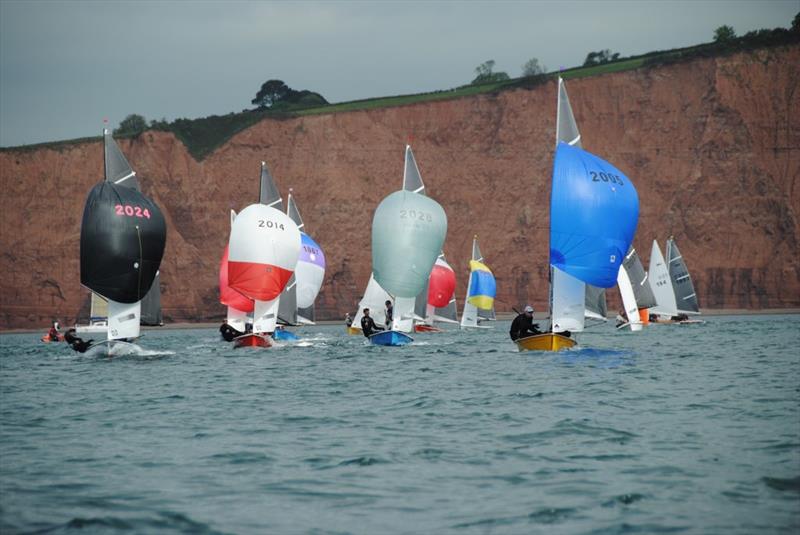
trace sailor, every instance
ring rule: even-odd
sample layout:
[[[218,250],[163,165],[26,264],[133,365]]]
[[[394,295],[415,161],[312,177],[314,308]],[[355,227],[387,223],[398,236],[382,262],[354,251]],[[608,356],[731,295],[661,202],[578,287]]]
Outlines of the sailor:
[[[393,319],[393,306],[391,301],[388,300],[384,302],[386,307],[385,314],[386,318],[385,325],[387,329],[391,328],[392,323]]]
[[[538,327],[538,325],[533,323],[533,316],[534,310],[531,305],[526,305],[523,312],[516,317],[512,322],[509,333],[512,340],[515,341],[521,338],[538,334],[542,334]]]
[[[629,322],[626,318],[626,314],[624,310],[620,309],[617,314],[615,318],[616,322],[616,327],[620,327],[625,325]]]
[[[83,341],[81,338],[76,336],[76,331],[74,328],[70,328],[64,335],[64,341],[74,350],[82,353],[86,351],[91,344],[93,340],[91,339],[87,342]]]
[[[361,320],[361,325],[362,331],[365,337],[368,337],[376,333],[384,330],[376,325],[374,321],[370,316],[369,312],[369,308],[363,308],[363,316]]]
[[[60,336],[59,328],[59,324],[58,321],[54,321],[48,333],[48,337],[50,341],[58,341]]]
[[[346,313],[345,322],[347,327],[351,327],[353,322],[353,320],[349,314],[350,313]]]
[[[223,339],[228,342],[232,342],[234,338],[243,334],[245,334],[234,328],[228,324],[226,319],[220,327],[219,330]]]

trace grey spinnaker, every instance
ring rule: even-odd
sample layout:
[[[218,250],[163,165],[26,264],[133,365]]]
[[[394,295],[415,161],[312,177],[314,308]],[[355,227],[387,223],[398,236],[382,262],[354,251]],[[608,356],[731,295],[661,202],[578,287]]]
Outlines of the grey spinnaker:
[[[678,312],[686,314],[700,314],[699,305],[694,287],[688,269],[676,244],[674,238],[670,237],[667,241],[666,247],[667,259],[666,259],[676,301]]]

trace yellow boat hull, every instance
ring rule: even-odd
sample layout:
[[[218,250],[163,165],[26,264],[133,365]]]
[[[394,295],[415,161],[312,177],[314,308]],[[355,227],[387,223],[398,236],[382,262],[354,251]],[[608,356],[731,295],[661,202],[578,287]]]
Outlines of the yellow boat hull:
[[[351,327],[347,327],[347,333],[350,335],[358,335],[362,334],[362,330],[360,328],[349,326]]]
[[[519,351],[541,350],[539,351],[557,351],[575,346],[576,342],[571,338],[555,333],[546,333],[522,338],[515,341]]]

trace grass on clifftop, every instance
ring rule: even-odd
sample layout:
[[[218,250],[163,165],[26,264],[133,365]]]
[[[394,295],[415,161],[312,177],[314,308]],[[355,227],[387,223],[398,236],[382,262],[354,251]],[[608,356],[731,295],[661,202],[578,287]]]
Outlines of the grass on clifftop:
[[[287,105],[280,111],[263,110],[259,109],[195,119],[178,119],[172,122],[158,121],[151,124],[151,129],[172,132],[184,144],[191,155],[199,161],[227,142],[233,136],[266,118],[283,119],[302,116],[366,110],[459,98],[521,88],[531,89],[559,76],[568,79],[588,77],[642,68],[649,68],[706,57],[722,56],[759,48],[797,44],[800,40],[800,32],[778,28],[774,30],[758,30],[728,41],[707,43],[685,48],[651,52],[646,54],[624,58],[598,65],[572,68],[558,72],[491,83],[465,85],[454,89],[414,94],[380,97],[309,107],[298,105]],[[34,150],[45,147],[60,150],[71,145],[97,139],[93,137],[18,147],[0,148],[0,151]]]

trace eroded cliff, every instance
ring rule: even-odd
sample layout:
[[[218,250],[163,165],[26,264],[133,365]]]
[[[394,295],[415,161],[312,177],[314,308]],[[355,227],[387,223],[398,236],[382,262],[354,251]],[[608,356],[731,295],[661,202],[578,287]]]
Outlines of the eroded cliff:
[[[225,313],[217,298],[217,268],[229,227],[229,209],[239,210],[257,199],[259,162],[266,159],[284,196],[293,188],[308,231],[325,248],[328,264],[324,288],[317,302],[318,319],[337,318],[353,311],[369,277],[371,216],[380,199],[401,186],[404,147],[409,135],[428,191],[446,210],[450,223],[444,252],[458,274],[457,297],[462,304],[472,237],[478,233],[484,254],[498,280],[498,311],[529,302],[546,309],[547,281],[549,186],[555,135],[556,83],[468,98],[372,110],[278,120],[267,119],[237,135],[200,163],[170,133],[150,132],[118,143],[140,178],[143,190],[163,208],[169,230],[161,281],[165,319],[172,321],[217,319]],[[798,177],[800,173],[800,47],[793,46],[567,81],[570,98],[586,149],[607,158],[634,180],[640,196],[641,215],[635,244],[646,264],[652,240],[675,236],[694,278],[702,308],[768,308],[800,306],[800,261],[798,257]],[[0,151],[0,172],[6,199],[0,220],[2,227],[1,327],[42,326],[55,317],[67,324],[88,312],[88,292],[79,285],[79,231],[86,192],[102,177],[102,147],[99,141],[60,147]],[[619,298],[611,290],[612,306]]]

